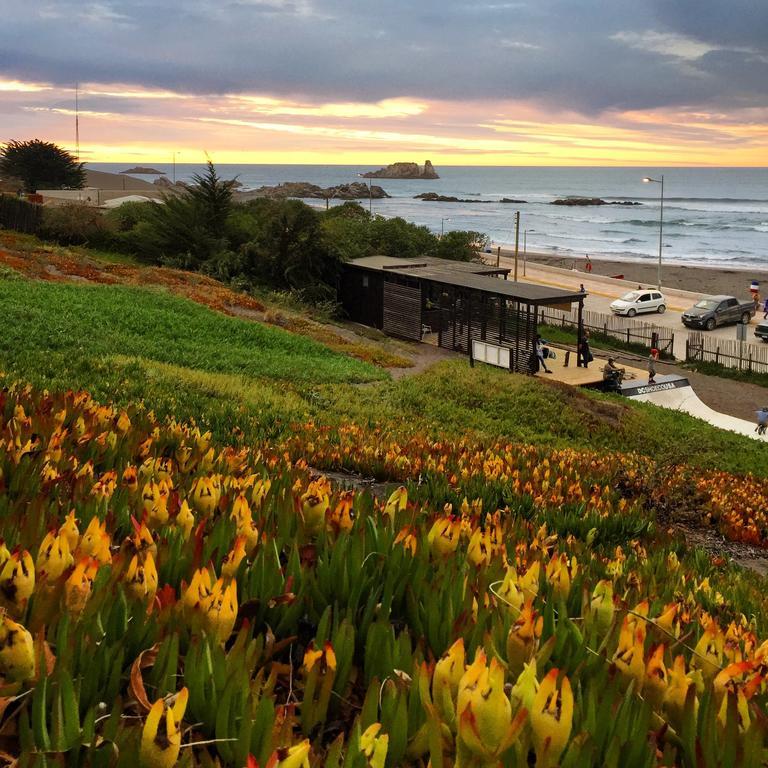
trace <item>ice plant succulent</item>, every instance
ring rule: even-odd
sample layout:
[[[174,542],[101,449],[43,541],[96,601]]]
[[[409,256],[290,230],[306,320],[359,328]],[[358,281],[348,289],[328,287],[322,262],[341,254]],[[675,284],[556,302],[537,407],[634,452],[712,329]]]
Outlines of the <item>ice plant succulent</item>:
[[[571,733],[574,704],[570,682],[567,676],[562,676],[558,688],[559,669],[551,669],[542,681],[534,698],[530,717],[537,768],[548,768],[556,766],[568,742]]]
[[[181,725],[187,704],[189,690],[185,687],[176,695],[174,703],[170,706],[163,698],[155,701],[147,717],[142,731],[140,749],[140,761],[143,768],[171,768],[178,760],[181,744]]]

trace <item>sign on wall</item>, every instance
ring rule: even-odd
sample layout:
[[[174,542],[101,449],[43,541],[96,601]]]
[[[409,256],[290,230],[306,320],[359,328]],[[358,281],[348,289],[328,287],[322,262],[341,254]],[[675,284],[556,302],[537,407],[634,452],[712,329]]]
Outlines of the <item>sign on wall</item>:
[[[510,348],[500,346],[477,340],[473,340],[472,347],[472,355],[474,360],[499,367],[510,369]]]

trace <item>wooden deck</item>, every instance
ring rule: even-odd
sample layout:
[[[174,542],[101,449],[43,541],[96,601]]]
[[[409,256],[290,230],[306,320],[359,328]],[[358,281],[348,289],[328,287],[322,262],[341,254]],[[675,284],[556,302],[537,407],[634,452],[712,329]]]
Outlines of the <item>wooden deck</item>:
[[[547,366],[553,373],[547,374],[542,368],[535,376],[564,383],[573,386],[593,386],[599,384],[603,381],[603,369],[607,358],[596,358],[585,368],[576,366],[576,354],[572,350],[568,367],[564,366],[567,350],[555,348],[557,357],[554,361],[550,358],[546,359]],[[626,372],[624,381],[637,380],[646,384],[648,377],[647,371],[630,366],[623,362],[620,357],[616,359],[617,367],[624,368]]]

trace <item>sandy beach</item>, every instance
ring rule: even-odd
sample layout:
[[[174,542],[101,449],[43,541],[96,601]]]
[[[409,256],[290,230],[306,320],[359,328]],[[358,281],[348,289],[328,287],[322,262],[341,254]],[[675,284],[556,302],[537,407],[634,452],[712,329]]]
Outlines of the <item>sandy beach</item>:
[[[680,289],[706,294],[720,294],[731,295],[741,298],[749,298],[749,287],[752,280],[759,280],[762,297],[768,296],[768,271],[749,269],[686,266],[662,263],[662,282],[664,287]],[[623,274],[629,290],[640,285],[651,287],[656,285],[657,277],[657,265],[654,261],[632,262],[624,260],[613,260],[590,256],[593,274],[615,277]],[[527,255],[528,262],[535,262],[570,269],[574,267],[580,272],[585,272],[586,258],[542,253],[533,253],[529,251]],[[502,249],[501,253],[503,257],[514,258],[514,250]],[[522,269],[522,254],[519,254],[520,269]]]

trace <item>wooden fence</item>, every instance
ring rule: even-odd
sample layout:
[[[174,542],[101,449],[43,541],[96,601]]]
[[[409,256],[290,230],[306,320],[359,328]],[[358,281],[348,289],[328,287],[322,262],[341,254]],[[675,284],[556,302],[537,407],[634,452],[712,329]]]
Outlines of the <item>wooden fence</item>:
[[[768,373],[768,344],[757,344],[742,342],[736,339],[724,339],[706,335],[702,333],[690,333],[686,342],[686,362],[712,362],[728,367],[758,373]]]
[[[592,333],[596,333],[628,343],[634,343],[650,348],[655,341],[661,353],[673,354],[674,342],[674,333],[671,329],[622,317],[584,310],[583,315],[584,327]],[[576,309],[568,312],[546,308],[541,308],[539,322],[551,325],[558,325],[562,327],[576,328],[578,323],[578,313]]]
[[[11,195],[0,194],[0,227],[14,230],[29,234],[36,234],[40,227],[42,218],[42,206],[31,203]]]

